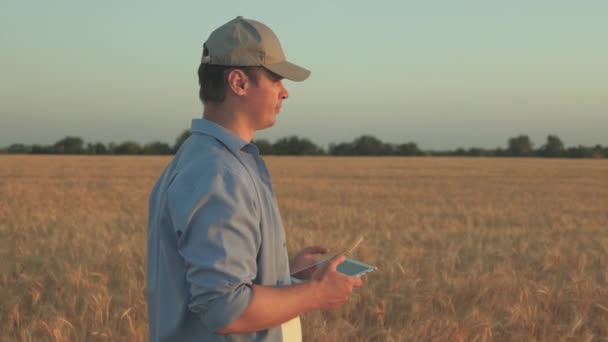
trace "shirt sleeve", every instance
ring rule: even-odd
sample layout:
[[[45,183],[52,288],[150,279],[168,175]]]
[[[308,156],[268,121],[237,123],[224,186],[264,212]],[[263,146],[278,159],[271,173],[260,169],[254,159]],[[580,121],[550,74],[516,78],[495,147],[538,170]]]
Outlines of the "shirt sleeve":
[[[186,263],[186,284],[191,296],[188,308],[196,314],[210,331],[215,331],[228,325],[239,317],[249,304],[252,297],[252,283],[257,273],[256,259],[261,243],[261,234],[259,228],[259,218],[256,208],[254,189],[242,178],[237,176],[235,172],[221,167],[219,170],[198,172],[194,179],[186,174],[182,177],[178,177],[169,190],[170,209],[174,226],[178,235],[178,251]]]

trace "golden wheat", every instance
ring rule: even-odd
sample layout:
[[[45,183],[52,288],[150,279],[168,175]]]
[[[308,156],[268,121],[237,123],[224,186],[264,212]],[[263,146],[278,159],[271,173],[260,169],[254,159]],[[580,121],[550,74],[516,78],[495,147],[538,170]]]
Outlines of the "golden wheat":
[[[307,245],[324,245],[337,252],[359,233],[366,239],[353,256],[378,266],[379,270],[364,277],[364,287],[356,291],[347,305],[337,311],[308,313],[302,317],[305,341],[387,341],[434,340],[439,341],[608,340],[608,161],[601,160],[496,159],[486,158],[392,158],[267,157],[288,236],[291,254]],[[169,159],[163,157],[15,156],[0,156],[0,341],[147,341],[146,305],[144,292],[147,201],[149,190]]]

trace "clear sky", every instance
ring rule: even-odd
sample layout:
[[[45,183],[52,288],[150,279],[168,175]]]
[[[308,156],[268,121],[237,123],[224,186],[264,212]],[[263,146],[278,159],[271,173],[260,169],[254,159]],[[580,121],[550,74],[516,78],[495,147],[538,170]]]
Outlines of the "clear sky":
[[[81,136],[86,142],[161,141],[172,143],[183,130],[189,128],[191,119],[201,116],[196,73],[203,44],[212,30],[239,15],[262,21],[278,33],[288,60],[313,70],[310,78],[302,83],[285,82],[290,94],[274,128],[259,132],[256,138],[274,139],[290,135],[305,136],[320,144],[349,141],[363,134],[371,134],[389,143],[417,142],[421,148],[436,149],[506,146],[509,137],[527,133],[539,147],[548,134],[558,134],[567,146],[608,144],[608,1],[515,0],[509,1],[261,1],[58,1],[2,0],[0,6],[0,147],[13,143],[50,144],[68,135]]]

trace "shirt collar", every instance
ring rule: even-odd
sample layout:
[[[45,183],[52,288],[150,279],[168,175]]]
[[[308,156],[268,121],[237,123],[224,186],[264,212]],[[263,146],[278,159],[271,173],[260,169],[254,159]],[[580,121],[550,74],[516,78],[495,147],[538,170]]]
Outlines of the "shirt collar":
[[[203,119],[193,119],[191,129],[192,133],[199,133],[211,136],[215,138],[231,150],[233,153],[238,154],[239,151],[249,144],[248,142],[242,139],[230,131],[218,124],[206,119],[202,118]]]

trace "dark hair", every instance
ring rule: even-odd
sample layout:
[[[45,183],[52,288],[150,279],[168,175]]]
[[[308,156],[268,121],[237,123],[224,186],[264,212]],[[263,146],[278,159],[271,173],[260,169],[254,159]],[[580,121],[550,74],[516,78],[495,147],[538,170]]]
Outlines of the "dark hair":
[[[211,102],[218,103],[222,103],[225,99],[228,86],[227,77],[232,70],[239,69],[243,71],[248,76],[252,82],[257,83],[258,69],[264,68],[257,66],[247,66],[243,67],[235,66],[227,66],[201,63],[198,69],[198,76],[200,89],[199,92],[199,97],[203,103]]]

